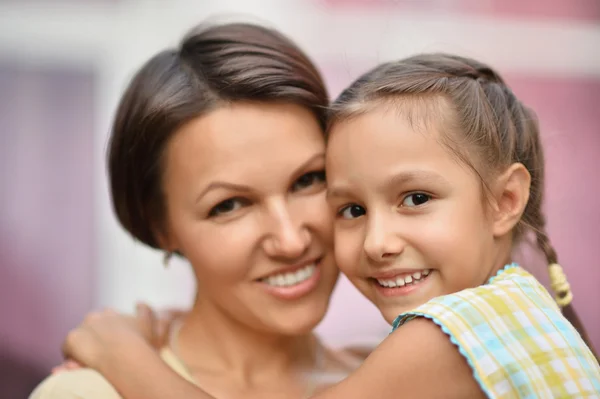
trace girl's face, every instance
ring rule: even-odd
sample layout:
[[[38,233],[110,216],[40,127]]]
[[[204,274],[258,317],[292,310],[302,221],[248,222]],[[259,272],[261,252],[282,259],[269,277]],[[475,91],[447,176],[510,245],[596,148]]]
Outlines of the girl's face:
[[[334,231],[336,260],[339,268],[362,293],[378,307],[387,321],[391,323],[399,314],[412,309],[435,297],[483,284],[502,265],[504,253],[496,243],[494,222],[487,213],[480,180],[474,172],[440,143],[440,132],[434,123],[425,123],[416,131],[407,118],[394,111],[380,107],[374,110],[339,123],[332,128],[327,155],[328,189],[328,202],[335,216]]]
[[[266,333],[298,335],[312,330],[324,316],[338,275],[333,256],[332,241],[332,222],[326,201],[324,140],[322,131],[312,113],[300,106],[279,104],[237,103],[222,107],[183,126],[170,141],[166,151],[163,187],[166,196],[168,221],[163,241],[167,249],[181,251],[193,266],[197,278],[199,302],[227,318]]]

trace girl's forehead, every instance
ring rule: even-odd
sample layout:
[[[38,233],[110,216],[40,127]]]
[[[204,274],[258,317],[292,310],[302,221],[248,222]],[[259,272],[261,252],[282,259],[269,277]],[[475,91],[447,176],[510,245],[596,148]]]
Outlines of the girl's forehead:
[[[338,136],[351,135],[357,136],[357,131],[368,132],[384,131],[390,133],[408,131],[433,137],[437,139],[447,138],[449,134],[454,134],[457,127],[456,114],[449,101],[443,95],[429,95],[427,96],[411,96],[378,100],[364,105],[362,109],[357,107],[355,112],[334,122],[329,129],[327,145],[328,149],[336,146],[339,142]],[[374,134],[370,139],[372,141],[383,140]],[[346,139],[359,139],[356,137],[346,137]]]
[[[330,158],[338,158],[353,152],[370,155],[375,157],[387,148],[391,146],[404,150],[429,144],[439,146],[449,127],[444,120],[439,112],[422,113],[405,111],[387,104],[350,117],[334,124],[329,131],[327,147]]]
[[[446,125],[454,122],[456,114],[452,101],[446,95],[431,93],[422,94],[393,96],[389,96],[376,99],[365,102],[347,105],[344,109],[340,109],[337,116],[333,115],[333,120],[330,126],[330,131],[342,124],[350,123],[356,120],[360,116],[367,114],[374,113],[381,115],[386,114],[392,114],[405,119],[410,122],[415,130],[426,128],[433,124],[435,126],[442,124]]]
[[[456,178],[469,178],[471,171],[463,166],[451,147],[444,141],[445,137],[435,123],[416,126],[415,122],[401,113],[394,113],[384,108],[374,110],[354,117],[339,124],[332,129],[327,150],[327,166],[329,181],[332,182],[337,179],[351,180],[355,181],[388,179],[394,175],[405,173],[421,175],[425,172],[438,175],[450,181]]]

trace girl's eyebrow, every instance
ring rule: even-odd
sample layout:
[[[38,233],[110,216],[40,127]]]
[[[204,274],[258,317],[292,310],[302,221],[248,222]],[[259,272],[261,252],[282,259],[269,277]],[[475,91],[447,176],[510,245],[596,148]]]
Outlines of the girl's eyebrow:
[[[407,170],[394,174],[385,180],[384,186],[399,186],[414,183],[436,184],[450,186],[450,183],[442,176],[436,172],[425,170]]]
[[[442,176],[432,171],[422,170],[407,170],[392,175],[384,180],[383,187],[392,187],[410,184],[435,184],[439,185],[450,186],[450,183]],[[347,185],[341,184],[336,185],[332,184],[329,184],[327,192],[327,198],[329,199],[342,197],[343,198],[351,196],[351,189]]]
[[[326,195],[328,199],[337,198],[344,198],[350,196],[350,188],[346,186],[337,184],[339,185],[335,186],[331,186],[329,185],[327,189]]]

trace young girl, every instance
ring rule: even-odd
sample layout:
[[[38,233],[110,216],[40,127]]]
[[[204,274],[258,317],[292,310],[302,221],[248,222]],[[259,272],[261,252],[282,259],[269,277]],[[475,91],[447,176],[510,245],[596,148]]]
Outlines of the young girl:
[[[600,367],[588,345],[571,308],[572,295],[547,236],[541,207],[544,181],[544,160],[538,129],[533,113],[516,98],[497,73],[487,66],[466,58],[438,54],[418,56],[376,67],[347,88],[332,106],[327,157],[328,201],[335,216],[335,248],[337,265],[393,326],[393,332],[350,377],[313,397],[320,398],[535,398],[600,397]],[[121,389],[126,398],[184,397],[206,398],[211,396],[184,382],[159,363],[143,339],[116,315],[106,314],[95,322],[82,325],[67,341],[66,354],[99,369]],[[537,280],[511,260],[512,247],[532,233],[548,259],[557,305]],[[129,343],[136,356],[112,361],[113,340]],[[119,376],[135,372],[136,378],[125,380]],[[562,316],[559,305],[570,320]]]

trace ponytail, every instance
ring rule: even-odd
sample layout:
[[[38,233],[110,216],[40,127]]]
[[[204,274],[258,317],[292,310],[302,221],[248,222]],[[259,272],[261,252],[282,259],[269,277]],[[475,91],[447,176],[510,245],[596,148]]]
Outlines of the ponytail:
[[[564,316],[576,329],[595,357],[600,360],[594,349],[587,333],[572,304],[573,295],[565,274],[562,267],[558,263],[557,254],[545,232],[538,230],[536,232],[537,244],[545,255],[548,263],[548,269],[551,287],[555,294],[555,300],[561,309]]]

